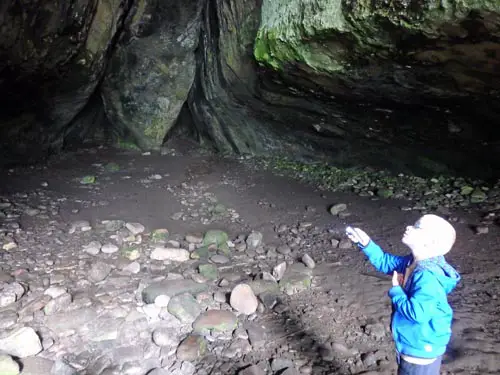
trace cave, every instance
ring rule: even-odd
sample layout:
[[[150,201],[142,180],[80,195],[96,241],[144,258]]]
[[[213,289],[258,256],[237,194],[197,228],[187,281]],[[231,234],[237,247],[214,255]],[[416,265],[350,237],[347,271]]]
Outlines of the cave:
[[[393,374],[397,367],[390,328],[390,275],[378,274],[345,233],[347,225],[363,229],[389,253],[409,254],[400,237],[424,214],[443,217],[457,232],[455,245],[446,258],[463,277],[447,298],[456,315],[441,368],[449,373],[496,374],[500,372],[498,333],[499,260],[493,254],[500,249],[500,4],[495,0],[57,0],[45,1],[5,0],[0,6],[0,169],[0,240],[0,372],[8,374],[154,375],[231,374]]]

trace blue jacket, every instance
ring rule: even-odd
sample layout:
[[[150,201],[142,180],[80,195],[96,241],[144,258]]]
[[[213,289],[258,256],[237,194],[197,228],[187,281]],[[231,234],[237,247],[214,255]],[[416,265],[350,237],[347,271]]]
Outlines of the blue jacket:
[[[455,287],[460,280],[460,276],[455,269],[446,262],[442,255],[417,262],[416,266],[404,287],[400,286],[393,287],[389,290],[388,294],[392,301],[393,310],[391,328],[397,351],[402,354],[420,358],[436,358],[444,353],[451,337],[451,328],[453,311],[447,300],[447,296]],[[390,275],[394,271],[405,274],[406,268],[413,262],[413,255],[399,256],[384,253],[376,243],[372,241],[365,247],[359,246],[377,270]]]

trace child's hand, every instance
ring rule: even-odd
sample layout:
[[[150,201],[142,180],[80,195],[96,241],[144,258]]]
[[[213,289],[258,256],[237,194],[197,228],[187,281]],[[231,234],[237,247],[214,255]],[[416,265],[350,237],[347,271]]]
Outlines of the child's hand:
[[[348,227],[346,229],[346,234],[349,239],[355,243],[363,246],[367,246],[370,241],[370,237],[362,230],[358,228],[354,228]]]
[[[392,285],[395,286],[400,286],[402,282],[402,275],[398,274],[395,270],[393,273],[392,281]]]

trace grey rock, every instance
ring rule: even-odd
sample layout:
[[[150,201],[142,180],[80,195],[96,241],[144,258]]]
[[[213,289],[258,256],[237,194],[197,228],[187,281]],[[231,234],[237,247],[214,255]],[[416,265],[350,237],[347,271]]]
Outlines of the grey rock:
[[[145,231],[145,227],[142,224],[138,223],[129,223],[131,222],[127,223],[126,222],[125,226],[134,236],[142,233]]]
[[[68,293],[63,293],[50,301],[45,305],[44,309],[44,313],[47,315],[51,315],[59,312],[64,310],[71,304],[72,300],[72,296]]]
[[[0,339],[0,350],[14,357],[24,358],[38,354],[43,349],[39,338],[33,328],[27,327],[23,327],[13,331],[4,333]]]
[[[165,280],[152,284],[145,288],[142,292],[142,297],[144,302],[149,303],[154,303],[156,297],[160,295],[165,295],[171,297],[179,294],[186,293],[196,294],[207,290],[208,286],[205,284],[201,284],[197,283],[192,280],[184,279],[179,280]]]
[[[175,329],[165,328],[158,328],[153,331],[152,338],[154,343],[159,346],[173,347],[178,345],[179,341],[177,332]]]
[[[20,367],[19,365],[13,358],[8,355],[2,354],[0,354],[0,374],[5,375],[18,375],[20,371]]]
[[[250,234],[249,234],[246,240],[247,249],[252,250],[254,250],[262,244],[263,237],[262,233],[255,231],[254,231]]]
[[[169,312],[183,323],[192,324],[202,311],[201,307],[194,297],[189,293],[183,293],[172,297],[169,302],[167,308]]]
[[[108,276],[111,271],[112,267],[112,266],[103,262],[97,262],[92,265],[92,266],[88,274],[88,276],[89,280],[95,283],[102,281]]]
[[[251,288],[248,284],[239,284],[233,288],[230,298],[230,305],[237,311],[246,315],[250,315],[254,313],[257,309],[258,305],[258,301],[254,293]]]
[[[302,261],[307,267],[312,269],[315,268],[315,264],[316,265],[314,261],[309,254],[304,254],[302,258]]]
[[[0,311],[0,330],[4,330],[9,328],[15,325],[18,319],[18,315],[16,311],[14,310],[2,310],[4,311]]]

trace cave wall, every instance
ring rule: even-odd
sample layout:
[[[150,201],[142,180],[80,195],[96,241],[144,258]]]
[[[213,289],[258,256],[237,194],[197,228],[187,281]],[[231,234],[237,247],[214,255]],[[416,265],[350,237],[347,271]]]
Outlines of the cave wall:
[[[6,108],[0,112],[0,131],[4,161],[38,156],[86,140],[134,143],[143,149],[158,149],[173,127],[190,116],[196,137],[224,152],[289,156],[304,160],[321,160],[345,166],[367,165],[416,174],[464,173],[494,176],[500,168],[500,99],[500,2],[485,0],[465,0],[445,2],[435,0],[374,2],[366,0],[150,0],[20,1],[11,0],[0,5],[0,90]],[[182,107],[191,114],[178,117]]]
[[[51,149],[60,148],[69,125],[75,117],[85,106],[103,76],[107,60],[114,42],[130,8],[130,1],[102,0],[60,0],[40,1],[3,1],[0,7],[0,92],[2,103],[0,114],[0,144],[3,162],[10,160],[37,160]]]
[[[127,139],[146,149],[159,149],[165,136],[174,125],[182,106],[186,101],[195,76],[196,65],[194,52],[198,45],[200,32],[201,14],[203,2],[196,0],[139,0],[135,7],[133,17],[125,27],[124,35],[117,45],[114,52],[100,90],[104,105],[105,111],[117,137]]]

